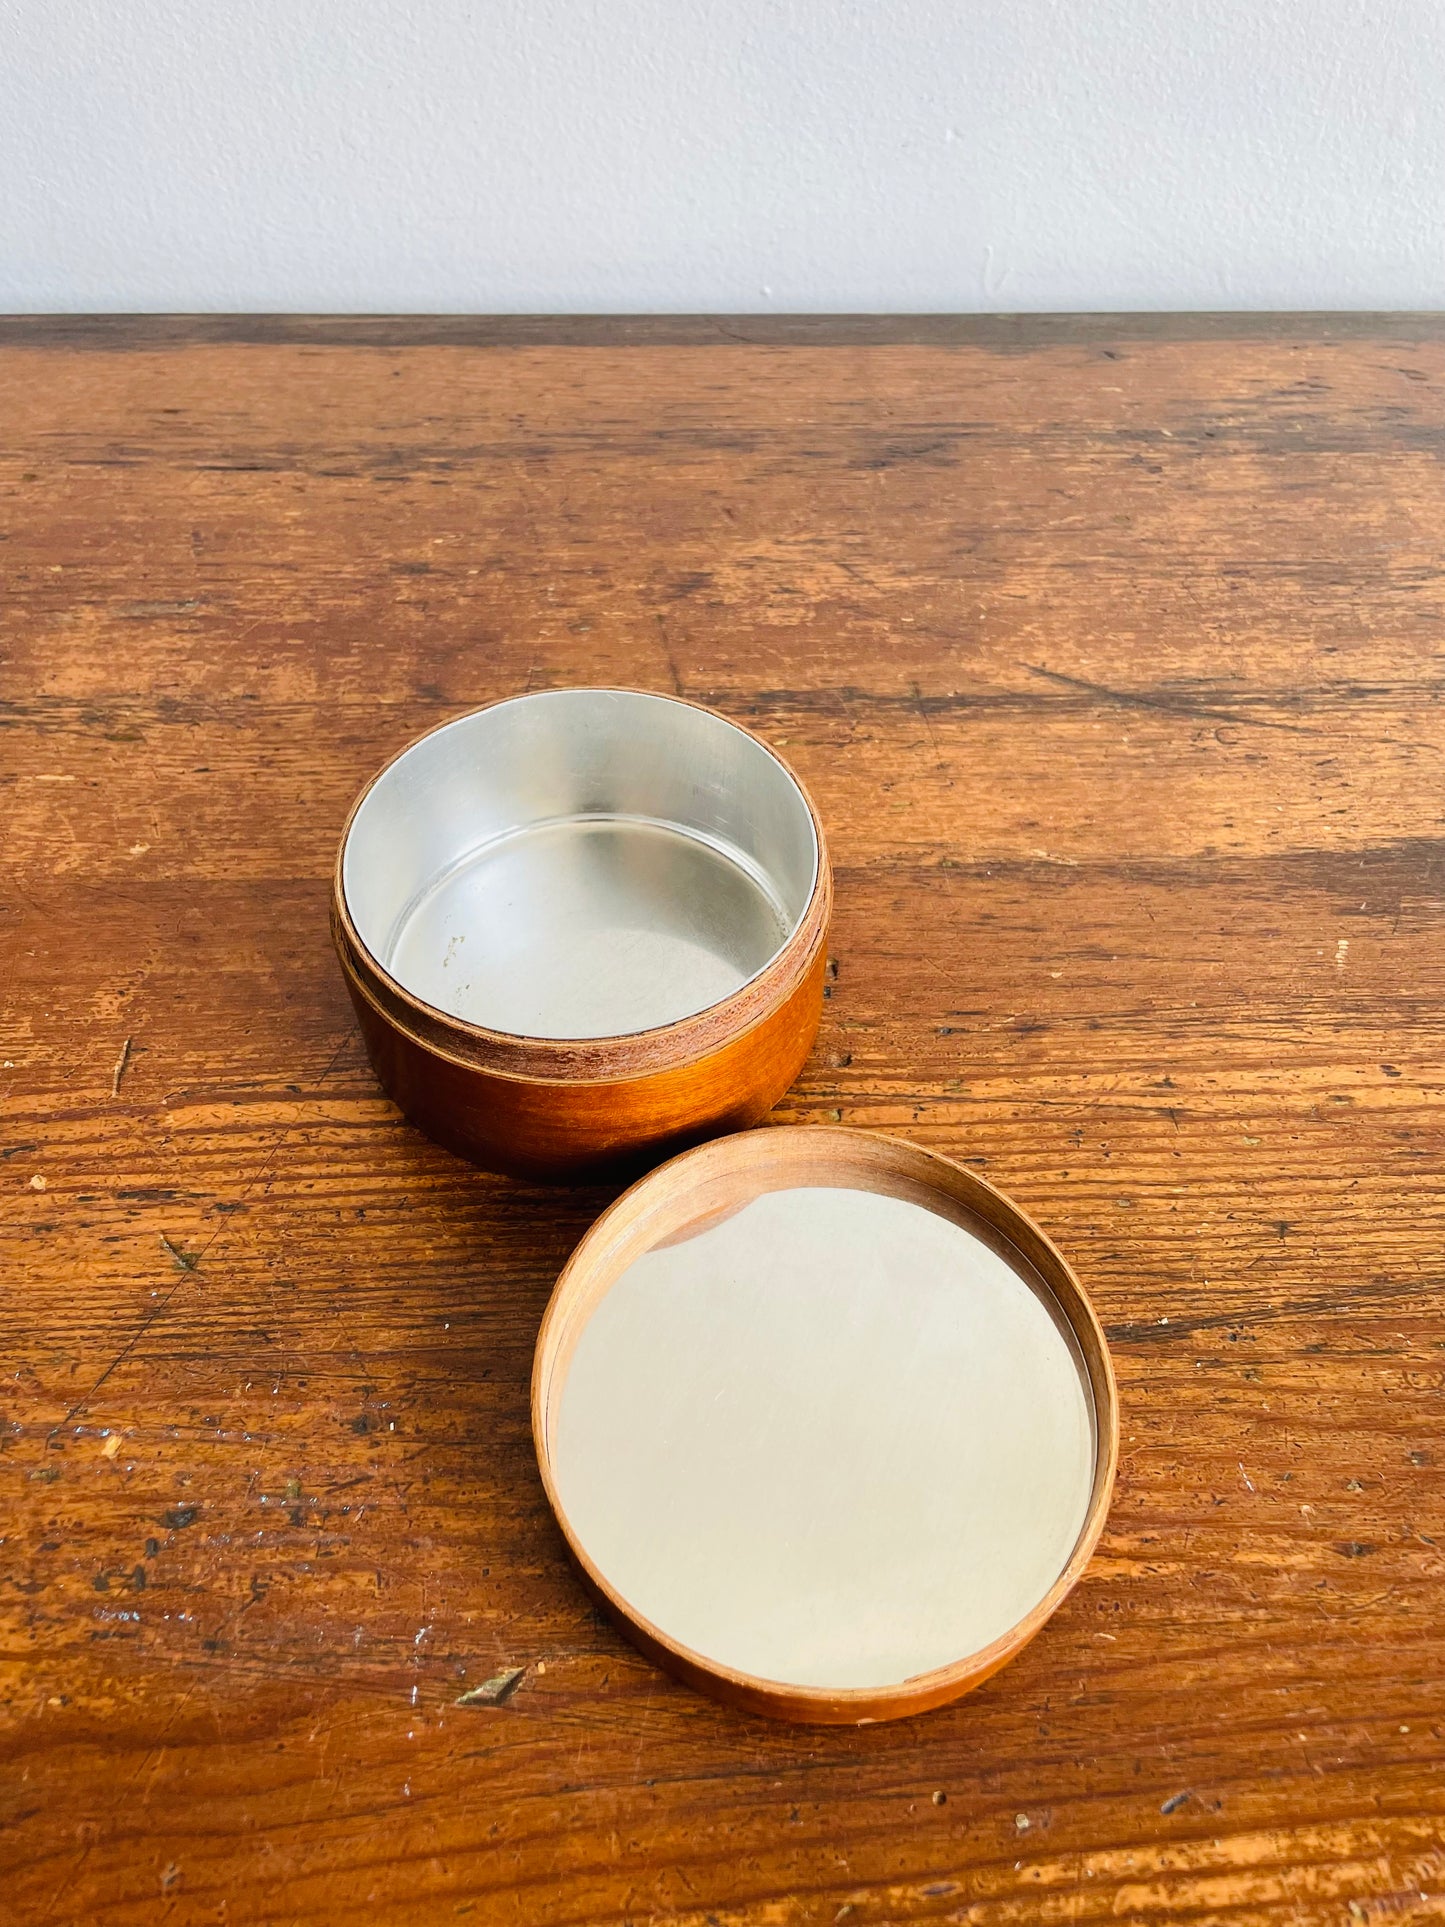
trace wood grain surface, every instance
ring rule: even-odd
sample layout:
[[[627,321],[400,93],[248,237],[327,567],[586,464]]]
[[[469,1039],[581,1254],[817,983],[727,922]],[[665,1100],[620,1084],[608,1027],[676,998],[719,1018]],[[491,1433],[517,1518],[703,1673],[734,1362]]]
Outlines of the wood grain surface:
[[[3,949],[0,1917],[22,1923],[452,1922],[787,1927],[797,1923],[1349,1923],[1445,1918],[1443,893],[1445,889],[1445,322],[1420,318],[1132,320],[1018,322],[17,322],[0,329]],[[819,1046],[778,1117],[882,1127],[969,1162],[1017,1199],[1061,1244],[1108,1326],[1121,1388],[1122,1456],[1111,1520],[1081,1588],[1017,1662],[956,1707],[876,1729],[795,1729],[731,1713],[653,1670],[587,1605],[543,1498],[527,1425],[533,1339],[558,1269],[610,1191],[541,1189],[472,1171],[404,1125],[370,1078],[326,928],[334,840],[359,783],[427,723],[514,690],[602,680],[694,695],[777,740],[814,793],[835,857],[834,968]]]

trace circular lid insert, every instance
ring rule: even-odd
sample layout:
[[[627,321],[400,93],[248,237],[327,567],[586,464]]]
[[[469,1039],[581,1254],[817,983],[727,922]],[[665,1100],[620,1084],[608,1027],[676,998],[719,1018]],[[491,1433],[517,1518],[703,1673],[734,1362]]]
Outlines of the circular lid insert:
[[[826,1127],[771,1127],[702,1145],[652,1172],[600,1217],[563,1272],[539,1336],[532,1405],[539,1460],[552,1505],[585,1576],[640,1646],[694,1683],[756,1710],[821,1721],[878,1719],[941,1703],[984,1679],[1032,1637],[1081,1573],[1107,1513],[1117,1440],[1113,1379],[1098,1322],[1067,1265],[1035,1225],[975,1174],[902,1141]]]

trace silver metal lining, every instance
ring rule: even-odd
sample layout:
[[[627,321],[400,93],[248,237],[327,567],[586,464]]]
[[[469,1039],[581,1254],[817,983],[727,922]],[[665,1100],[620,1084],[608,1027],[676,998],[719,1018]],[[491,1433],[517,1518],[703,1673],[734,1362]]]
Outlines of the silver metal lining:
[[[1098,1455],[1098,1423],[1083,1355],[1052,1294],[1000,1240],[910,1199],[842,1186],[799,1185],[759,1194],[634,1258],[588,1314],[558,1393],[552,1464],[561,1503],[580,1546],[631,1611],[712,1664],[776,1683],[833,1691],[891,1687],[972,1657],[1013,1631],[1041,1602],[1070,1561],[1087,1518]]]
[[[772,753],[723,718],[667,698],[626,691],[574,690],[527,695],[459,719],[422,739],[380,774],[355,813],[343,856],[342,879],[348,912],[366,949],[409,993],[437,1009],[487,1028],[524,1036],[576,1038],[631,1034],[677,1021],[728,997],[767,967],[802,920],[816,882],[820,854],[811,815],[796,782]]]

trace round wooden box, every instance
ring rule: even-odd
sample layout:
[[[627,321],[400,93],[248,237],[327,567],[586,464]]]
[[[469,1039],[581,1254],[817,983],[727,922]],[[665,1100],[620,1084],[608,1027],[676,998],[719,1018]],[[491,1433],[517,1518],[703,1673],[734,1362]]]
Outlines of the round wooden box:
[[[358,799],[344,830],[333,883],[332,935],[371,1059],[383,1086],[418,1127],[488,1169],[558,1180],[638,1167],[685,1145],[759,1121],[795,1079],[813,1044],[821,1012],[832,882],[820,823],[796,776],[757,737],[716,713],[680,699],[624,690],[561,690],[512,698],[454,720],[420,737],[381,770]]]

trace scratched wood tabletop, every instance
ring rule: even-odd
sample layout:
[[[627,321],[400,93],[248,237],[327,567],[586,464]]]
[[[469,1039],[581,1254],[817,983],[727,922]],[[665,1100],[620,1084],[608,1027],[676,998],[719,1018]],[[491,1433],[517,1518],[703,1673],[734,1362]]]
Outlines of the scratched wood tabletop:
[[[1445,1917],[1445,1439],[1442,1435],[1445,923],[1445,320],[1327,318],[858,322],[16,321],[0,325],[3,895],[0,1919],[22,1923],[683,1923],[1327,1923]],[[327,882],[340,823],[359,784],[416,731],[507,692],[594,682],[683,691],[779,742],[817,797],[837,861],[836,972],[816,1053],[777,1116],[895,1131],[977,1166],[1043,1221],[1075,1262],[1111,1333],[1124,1417],[1111,1523],[1082,1587],[1021,1659],[954,1708],[892,1726],[822,1731],[740,1718],[653,1671],[588,1607],[544,1502],[527,1425],[532,1342],[556,1272],[610,1194],[484,1176],[423,1141],[377,1094],[327,938]],[[500,1704],[460,1702],[482,1682],[521,1667]]]

